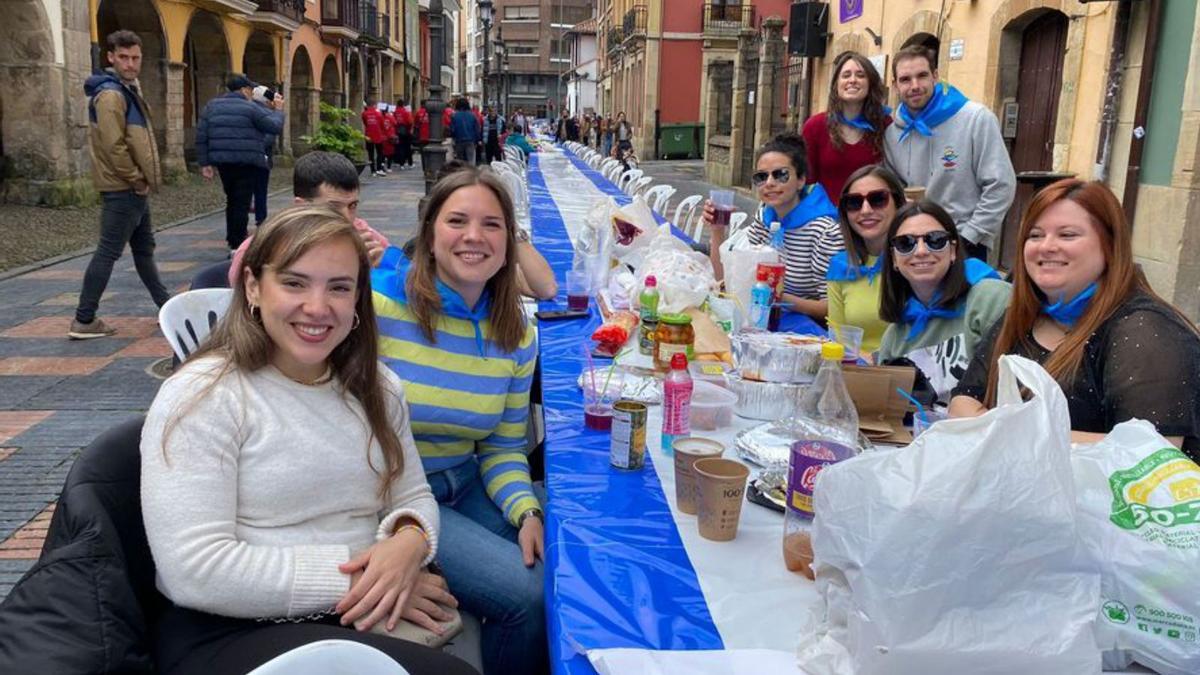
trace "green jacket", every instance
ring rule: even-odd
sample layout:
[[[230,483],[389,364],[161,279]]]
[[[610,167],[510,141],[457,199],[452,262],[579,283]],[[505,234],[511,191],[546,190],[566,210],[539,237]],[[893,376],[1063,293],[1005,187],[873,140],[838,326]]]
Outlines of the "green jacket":
[[[144,193],[158,188],[162,181],[160,162],[149,110],[145,100],[135,88],[127,86],[110,70],[89,77],[84,87],[89,99],[89,147],[94,185],[100,193],[133,190]]]

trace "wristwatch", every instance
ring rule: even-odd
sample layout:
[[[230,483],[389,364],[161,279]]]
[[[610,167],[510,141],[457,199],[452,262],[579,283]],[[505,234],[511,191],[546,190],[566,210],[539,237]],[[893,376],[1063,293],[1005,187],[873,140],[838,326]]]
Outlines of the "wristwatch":
[[[541,509],[537,508],[530,508],[521,514],[518,519],[517,526],[518,531],[522,527],[524,523],[528,518],[533,517],[544,523],[544,515]]]
[[[515,237],[519,243],[530,243],[530,233],[522,228],[517,226],[515,234]]]

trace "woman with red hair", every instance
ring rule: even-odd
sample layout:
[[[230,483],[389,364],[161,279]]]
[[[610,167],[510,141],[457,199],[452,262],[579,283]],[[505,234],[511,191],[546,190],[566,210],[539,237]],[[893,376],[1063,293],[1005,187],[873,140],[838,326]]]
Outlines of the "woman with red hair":
[[[1022,254],[1014,272],[1012,301],[1003,319],[990,331],[955,390],[950,407],[951,416],[977,416],[995,404],[998,358],[1005,354],[1018,354],[1038,361],[1060,383],[1068,400],[1074,442],[1095,442],[1117,424],[1133,418],[1145,419],[1195,460],[1200,457],[1200,338],[1195,327],[1184,315],[1154,293],[1133,260],[1131,232],[1118,199],[1100,182],[1064,180],[1047,187],[1033,199],[1018,231]]]

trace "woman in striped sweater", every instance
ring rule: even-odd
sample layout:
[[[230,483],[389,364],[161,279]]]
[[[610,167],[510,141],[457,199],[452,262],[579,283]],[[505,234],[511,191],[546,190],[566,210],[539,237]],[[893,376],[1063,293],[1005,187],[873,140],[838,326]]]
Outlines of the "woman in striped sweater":
[[[526,454],[526,433],[530,386],[537,356],[535,333],[522,311],[516,276],[516,223],[510,198],[492,171],[468,167],[445,176],[435,186],[424,211],[410,260],[392,248],[372,278],[383,360],[402,379],[411,411],[412,430],[433,493],[438,502],[442,525],[438,561],[461,608],[485,619],[482,636],[485,673],[538,673],[548,670],[542,583],[543,529],[541,504],[532,486]]]
[[[782,301],[785,311],[779,329],[788,330],[788,313],[801,313],[823,322],[827,312],[826,272],[833,256],[843,249],[843,241],[835,207],[820,184],[805,185],[806,151],[803,139],[796,133],[779,134],[758,150],[752,183],[761,201],[749,234],[750,241],[757,245],[771,244],[781,251],[786,267]],[[711,201],[705,201],[703,219],[710,232],[710,255],[715,269],[721,274],[719,249],[726,236],[726,227],[715,225],[715,212]],[[772,231],[773,223],[779,223],[779,228]]]

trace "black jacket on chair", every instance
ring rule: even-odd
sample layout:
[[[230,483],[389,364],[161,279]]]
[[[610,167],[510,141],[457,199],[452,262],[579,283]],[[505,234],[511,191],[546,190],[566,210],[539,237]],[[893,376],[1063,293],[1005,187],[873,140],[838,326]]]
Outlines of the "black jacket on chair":
[[[137,417],[108,430],[81,452],[67,478],[39,560],[23,577],[0,606],[0,673],[148,673],[154,671],[147,628],[168,601],[155,588],[155,569],[145,535],[140,506],[140,437],[143,418]]]

